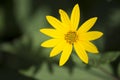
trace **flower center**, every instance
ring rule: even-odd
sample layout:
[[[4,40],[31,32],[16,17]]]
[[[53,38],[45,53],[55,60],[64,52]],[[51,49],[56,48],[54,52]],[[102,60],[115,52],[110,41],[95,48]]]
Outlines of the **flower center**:
[[[77,34],[75,33],[77,32],[73,32],[71,31],[66,34],[65,35],[65,39],[68,43],[72,44],[72,43],[76,42],[76,41],[78,38]]]

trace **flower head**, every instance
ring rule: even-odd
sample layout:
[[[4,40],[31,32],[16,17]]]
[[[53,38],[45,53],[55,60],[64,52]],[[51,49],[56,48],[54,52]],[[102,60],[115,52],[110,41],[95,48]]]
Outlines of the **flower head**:
[[[89,31],[91,28],[95,23],[97,19],[97,17],[90,18],[90,19],[85,22],[78,28],[79,23],[80,19],[80,11],[79,6],[80,5],[76,4],[73,9],[71,15],[69,19],[69,17],[65,11],[61,9],[59,11],[61,21],[52,16],[46,16],[47,21],[53,26],[53,29],[40,29],[40,33],[41,32],[53,38],[51,39],[50,39],[42,43],[41,46],[46,47],[53,47],[53,48],[50,54],[50,58],[51,57],[58,55],[61,51],[62,52],[61,55],[59,63],[60,67],[61,66],[65,64],[69,58],[72,52],[72,50],[73,46],[75,50],[80,59],[85,63],[88,63],[88,57],[86,51],[93,53],[98,53],[98,49],[96,47],[92,42],[91,44],[91,41],[99,38],[103,35],[103,33],[98,31]]]

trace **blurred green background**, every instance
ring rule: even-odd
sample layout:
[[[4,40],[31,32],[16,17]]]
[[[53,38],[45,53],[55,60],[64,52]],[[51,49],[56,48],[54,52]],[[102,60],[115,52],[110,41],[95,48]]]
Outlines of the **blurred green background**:
[[[0,80],[120,80],[120,35],[120,4],[120,0],[0,0]],[[85,21],[90,18],[95,16],[99,17],[95,25],[91,30],[96,30],[101,31],[105,34],[104,35],[103,37],[95,41],[94,42],[98,48],[100,52],[101,53],[97,55],[89,53],[88,52],[89,58],[89,64],[87,65],[81,62],[81,60],[77,57],[75,52],[74,51],[69,60],[64,66],[60,67],[58,66],[59,58],[60,55],[56,56],[58,57],[49,58],[50,49],[43,48],[39,45],[44,41],[50,38],[40,33],[39,30],[40,28],[51,27],[48,23],[45,18],[46,15],[51,15],[56,17],[59,18],[58,10],[60,9],[64,9],[69,14],[70,14],[73,7],[76,3],[78,3],[80,7],[81,13],[81,20],[80,25]]]

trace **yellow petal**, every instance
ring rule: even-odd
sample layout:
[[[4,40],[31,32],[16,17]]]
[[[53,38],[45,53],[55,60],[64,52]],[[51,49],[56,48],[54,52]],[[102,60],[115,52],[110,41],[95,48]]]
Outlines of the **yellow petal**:
[[[72,45],[67,43],[67,44],[64,48],[60,58],[59,66],[63,66],[68,60],[71,54],[72,50]]]
[[[88,41],[82,41],[81,44],[84,48],[86,51],[93,53],[98,53],[98,50],[96,46],[92,43]]]
[[[80,43],[81,42],[76,42],[75,44],[74,42],[74,47],[77,54],[82,61],[87,64],[88,62],[88,58],[87,54],[84,49]]]
[[[62,19],[62,22],[67,24],[70,25],[70,21],[69,17],[65,11],[61,9],[59,10],[61,21]]]
[[[86,32],[92,28],[95,23],[97,19],[97,17],[93,17],[95,18],[91,18],[81,25],[79,29],[78,30],[79,34],[80,33]]]
[[[51,39],[49,40],[48,40],[42,43],[41,46],[46,47],[53,47],[57,45],[60,41],[60,39]]]
[[[81,40],[91,40],[89,41],[94,40],[99,38],[104,34],[102,32],[96,31],[92,31],[85,33],[79,35],[81,36],[79,36]]]
[[[80,11],[79,6],[80,5],[76,4],[73,9],[72,12],[71,16],[71,20],[72,30],[74,30],[74,31],[78,28],[80,17]]]
[[[47,21],[56,29],[62,31],[63,29],[63,25],[62,24],[59,20],[52,16],[46,16]]]
[[[63,34],[60,32],[54,29],[40,29],[40,33],[41,32],[51,37],[56,38],[64,38],[64,34]]]
[[[66,33],[70,30],[71,26],[70,20],[68,15],[67,14],[64,10],[60,9],[59,12],[62,23],[64,27],[64,31],[67,31],[64,33]]]
[[[60,43],[55,46],[52,50],[50,54],[50,57],[56,56],[57,55],[62,51],[66,44],[66,41],[64,40],[60,40]]]

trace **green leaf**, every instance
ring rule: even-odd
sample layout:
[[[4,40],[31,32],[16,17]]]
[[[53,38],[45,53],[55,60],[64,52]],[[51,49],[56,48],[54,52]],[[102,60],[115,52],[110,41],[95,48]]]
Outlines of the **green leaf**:
[[[43,8],[39,8],[37,12],[36,10],[36,13],[33,15],[34,16],[29,19],[28,18],[26,22],[22,21],[19,21],[19,24],[20,22],[22,26],[21,29],[24,33],[26,35],[30,36],[32,40],[33,44],[33,46],[32,44],[33,48],[37,48],[40,47],[40,43],[44,41],[46,39],[48,39],[48,37],[47,37],[41,33],[40,32],[39,30],[44,27],[47,27],[48,26],[46,22],[45,16],[49,13],[49,10],[45,7],[41,7]]]
[[[19,72],[23,74],[25,74],[30,77],[34,77],[35,66],[31,66],[31,67],[25,70],[20,70]]]
[[[110,70],[110,66],[108,65],[104,66],[106,65],[103,65],[102,68],[93,67],[89,69],[83,68],[76,66],[74,69],[73,73],[71,75],[69,72],[67,68],[63,66],[64,67],[59,67],[58,65],[54,65],[53,67],[54,71],[53,73],[50,73],[47,67],[47,65],[45,62],[39,70],[34,75],[33,76],[31,72],[35,72],[34,71],[33,67],[30,67],[32,68],[26,71],[27,70],[22,70],[19,72],[27,76],[35,78],[39,80],[54,80],[58,79],[67,80],[89,80],[87,79],[92,80],[113,80],[113,76],[112,78],[111,75],[107,74],[104,70],[108,70],[108,71]]]
[[[1,46],[0,50],[6,52],[14,54],[16,53],[14,46],[9,43],[5,43],[0,45]]]
[[[83,63],[78,56],[74,53],[72,54],[72,58],[74,62],[74,63],[80,67],[85,67],[87,65]]]
[[[115,51],[117,52],[110,52],[104,53],[101,55],[100,62],[103,63],[109,63],[113,61],[119,56],[120,56],[120,52],[118,51],[119,52]]]
[[[20,50],[21,52],[21,48],[25,47],[26,45],[26,47],[30,45],[31,41],[30,43],[31,38],[30,40],[29,36],[24,36],[26,35],[23,36],[20,38],[14,40],[13,42],[9,43],[2,43],[0,46],[1,46],[0,50],[10,53],[15,54],[19,53]]]
[[[15,15],[18,21],[21,21],[26,22],[26,21],[30,15],[30,9],[32,9],[32,3],[31,5],[32,1],[33,0],[17,0],[13,1],[15,2]]]
[[[92,66],[96,66],[95,67],[100,65],[102,63],[99,61],[101,54],[100,53],[96,54],[89,53],[88,56],[89,54],[89,63],[88,64]]]
[[[89,65],[92,66],[99,66],[101,63],[99,61],[101,55],[100,54],[96,54],[88,53],[89,60],[88,65],[82,62],[80,58],[76,55],[74,53],[72,56],[73,61],[78,65],[82,67],[85,67]]]

